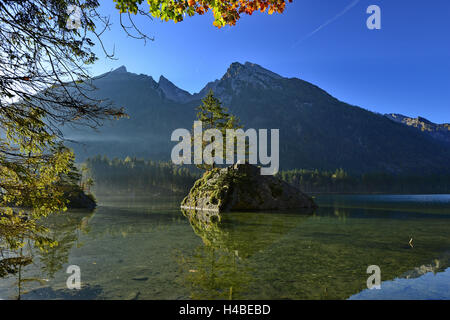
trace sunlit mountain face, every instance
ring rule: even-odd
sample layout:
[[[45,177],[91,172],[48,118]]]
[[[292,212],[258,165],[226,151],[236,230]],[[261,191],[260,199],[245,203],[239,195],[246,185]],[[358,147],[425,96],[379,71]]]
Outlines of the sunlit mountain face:
[[[446,143],[450,144],[450,124],[448,123],[437,124],[430,121],[422,117],[413,118],[400,114],[390,113],[392,114],[386,114],[385,116],[397,122],[416,128],[416,129],[428,134],[436,139]]]

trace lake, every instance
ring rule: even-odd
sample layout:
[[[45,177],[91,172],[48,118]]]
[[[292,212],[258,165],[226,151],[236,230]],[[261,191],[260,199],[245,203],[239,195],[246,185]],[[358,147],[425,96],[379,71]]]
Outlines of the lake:
[[[58,240],[58,245],[45,252],[33,249],[33,262],[20,268],[20,272],[0,278],[0,298],[5,299],[89,299],[450,299],[450,195],[324,195],[315,197],[319,208],[313,212],[257,212],[227,213],[220,224],[207,228],[188,220],[179,210],[180,197],[99,197],[99,207],[93,212],[77,210],[48,218],[45,222],[49,229],[49,235]],[[69,290],[66,286],[68,265],[80,266],[82,290]],[[381,273],[381,289],[367,289],[367,268],[371,265],[379,266]]]

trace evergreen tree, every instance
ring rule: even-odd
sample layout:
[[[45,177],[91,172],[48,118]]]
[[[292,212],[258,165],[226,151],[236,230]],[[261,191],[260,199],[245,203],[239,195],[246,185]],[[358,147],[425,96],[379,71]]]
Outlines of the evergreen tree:
[[[220,131],[224,140],[222,154],[224,159],[227,151],[225,138],[227,129],[238,129],[242,127],[238,118],[230,113],[227,108],[223,107],[221,101],[215,97],[213,92],[211,89],[202,101],[201,105],[197,107],[198,112],[197,115],[197,120],[202,122],[203,131],[210,129],[216,129]],[[212,170],[215,166],[215,162],[212,165],[202,164],[197,165],[198,168],[205,170]],[[209,143],[202,140],[202,150]],[[194,134],[191,139],[195,139]],[[211,142],[211,144],[214,140],[214,137]],[[213,152],[213,156],[215,156],[214,151]]]

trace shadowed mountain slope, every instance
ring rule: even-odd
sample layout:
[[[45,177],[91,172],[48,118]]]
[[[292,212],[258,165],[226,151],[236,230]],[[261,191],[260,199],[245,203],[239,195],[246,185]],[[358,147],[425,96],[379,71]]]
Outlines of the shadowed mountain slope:
[[[282,169],[299,168],[330,170],[342,168],[350,172],[379,172],[404,173],[449,172],[450,147],[442,141],[416,129],[394,121],[385,116],[339,101],[317,86],[297,78],[285,78],[248,61],[244,64],[235,62],[231,64],[222,78],[209,83],[198,93],[192,94],[179,88],[162,76],[157,83],[151,76],[129,73],[124,66],[95,79],[93,84],[99,89],[94,93],[96,98],[107,98],[118,106],[125,106],[130,118],[107,123],[97,132],[66,130],[67,137],[82,142],[74,145],[79,161],[91,155],[103,154],[113,157],[133,156],[165,160],[170,159],[170,152],[175,143],[170,141],[172,130],[179,128],[190,129],[195,118],[195,108],[211,88],[229,110],[238,116],[246,128],[280,129],[280,165]]]

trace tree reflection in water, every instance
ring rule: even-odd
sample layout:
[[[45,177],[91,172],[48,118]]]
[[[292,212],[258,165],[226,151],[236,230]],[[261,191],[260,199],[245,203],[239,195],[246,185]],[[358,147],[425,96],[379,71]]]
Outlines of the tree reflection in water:
[[[253,281],[254,267],[249,264],[251,257],[259,254],[278,241],[291,230],[307,219],[313,212],[308,210],[296,215],[294,219],[285,220],[282,215],[275,213],[251,212],[241,213],[233,212],[222,215],[221,221],[210,221],[205,212],[188,211],[182,210],[183,214],[187,217],[194,231],[202,240],[203,244],[196,248],[193,254],[187,256],[178,251],[178,262],[183,274],[183,281],[190,289],[192,299],[243,299],[248,292],[250,283]]]
[[[78,247],[83,244],[77,242],[81,233],[88,233],[90,230],[89,221],[93,216],[95,211],[89,212],[82,210],[75,210],[69,212],[51,215],[46,218],[42,219],[39,223],[42,228],[39,228],[40,232],[37,236],[46,241],[33,241],[36,239],[28,239],[24,233],[15,234],[2,229],[0,233],[0,278],[16,277],[16,298],[20,299],[29,292],[27,288],[30,286],[43,285],[54,277],[55,273],[62,269],[63,265],[68,262],[69,253],[74,244]],[[28,274],[27,265],[38,265],[40,270],[39,275]],[[16,246],[15,243],[24,243],[20,246]],[[15,239],[14,236],[21,237]]]

